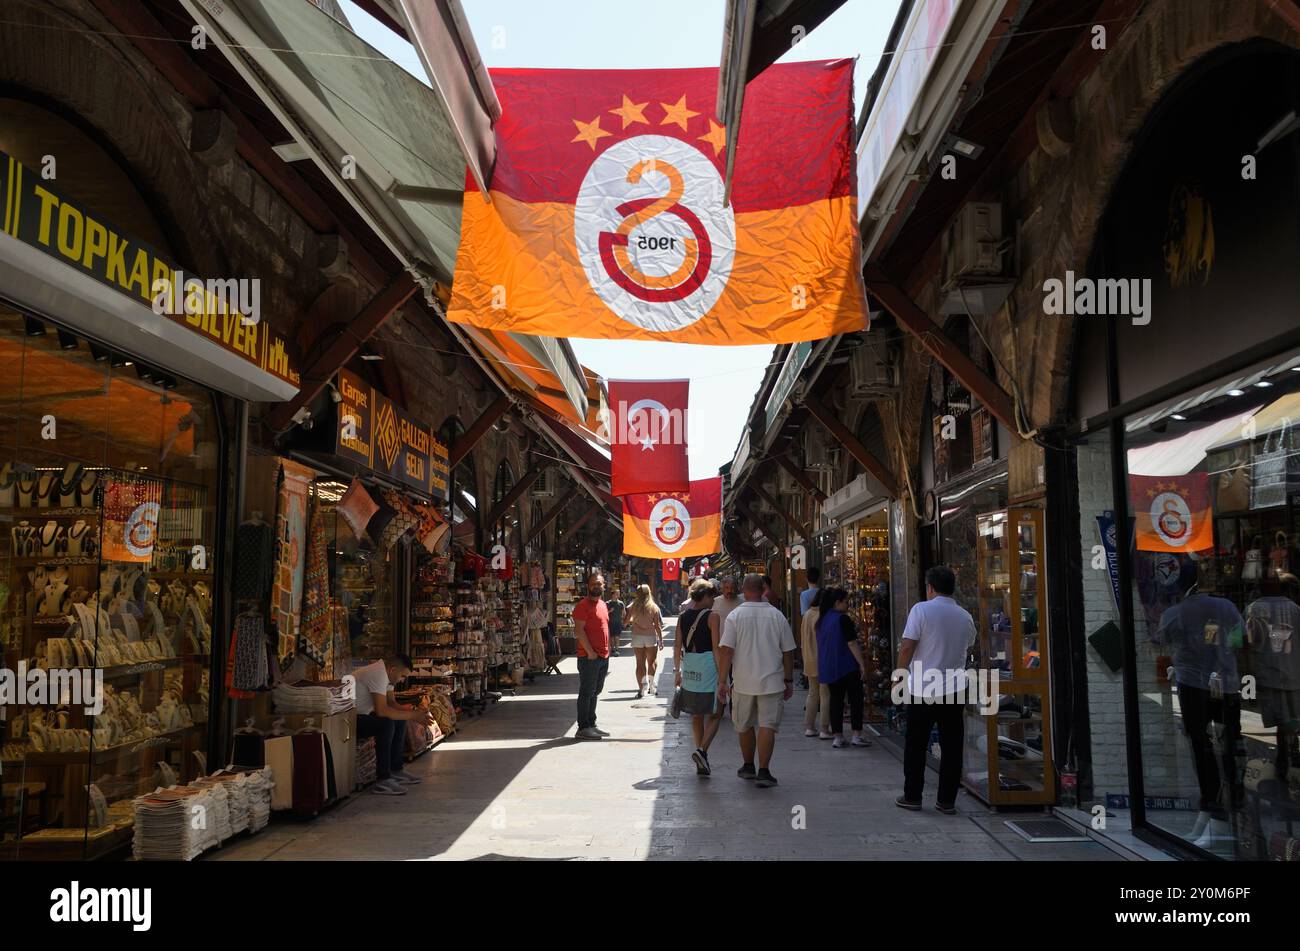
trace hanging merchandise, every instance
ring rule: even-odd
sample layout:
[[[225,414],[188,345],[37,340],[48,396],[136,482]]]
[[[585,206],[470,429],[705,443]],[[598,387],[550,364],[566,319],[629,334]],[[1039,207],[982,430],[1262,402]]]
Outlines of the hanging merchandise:
[[[616,496],[650,492],[687,492],[690,487],[687,457],[687,416],[689,380],[608,380],[609,403],[613,426],[610,436],[611,470],[612,474],[611,493]]]
[[[235,560],[234,597],[238,600],[250,600],[263,601],[270,594],[274,567],[274,535],[271,527],[258,516],[239,525],[236,532],[234,549],[238,554]]]
[[[718,553],[721,547],[721,477],[692,481],[688,493],[651,493],[625,496],[623,502],[624,553],[639,557],[662,558],[668,555],[683,557]]]
[[[269,679],[269,669],[267,659],[265,624],[261,613],[254,611],[246,611],[236,616],[229,651],[226,675],[227,694],[232,699],[253,699],[255,691],[265,688]]]
[[[311,469],[283,459],[280,466],[277,512],[277,544],[276,573],[273,591],[273,618],[278,634],[277,659],[283,667],[292,657],[296,649],[299,629],[304,574],[309,486],[314,474]]]
[[[336,506],[336,511],[345,521],[359,540],[364,536],[368,524],[379,508],[359,479],[354,478],[346,491]]]
[[[309,534],[306,555],[301,625],[297,649],[313,663],[322,666],[326,664],[331,646],[328,550],[325,528],[325,519],[321,504],[317,502],[311,508]]]
[[[103,538],[102,549],[104,560],[117,562],[152,563],[156,538],[162,493],[162,485],[159,481],[122,476],[113,476],[106,481],[104,493]]]
[[[1253,470],[1253,481],[1250,487],[1251,509],[1257,509],[1276,507],[1286,504],[1291,492],[1300,490],[1300,452],[1293,449],[1291,436],[1292,424],[1289,418],[1283,417],[1276,428],[1266,436],[1262,451],[1255,455]]]
[[[676,581],[680,579],[681,561],[677,558],[662,559],[662,577],[664,581]]]
[[[729,196],[725,182],[728,132],[711,115],[718,97],[717,69],[619,70],[492,70],[492,81],[504,112],[495,129],[497,149],[489,203],[471,181],[464,192],[460,243],[448,319],[497,331],[556,337],[663,340],[728,346],[814,340],[867,328],[854,169],[853,59],[771,65],[751,81],[739,133]]]

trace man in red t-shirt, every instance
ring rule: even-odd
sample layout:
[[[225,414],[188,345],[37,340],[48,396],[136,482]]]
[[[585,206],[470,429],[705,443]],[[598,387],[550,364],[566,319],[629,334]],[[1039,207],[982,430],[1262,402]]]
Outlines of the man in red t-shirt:
[[[609,614],[607,604],[601,599],[604,589],[604,577],[598,573],[588,579],[587,596],[575,605],[572,614],[577,642],[579,689],[577,701],[577,739],[598,740],[610,734],[596,727],[596,704],[608,671],[610,640]]]

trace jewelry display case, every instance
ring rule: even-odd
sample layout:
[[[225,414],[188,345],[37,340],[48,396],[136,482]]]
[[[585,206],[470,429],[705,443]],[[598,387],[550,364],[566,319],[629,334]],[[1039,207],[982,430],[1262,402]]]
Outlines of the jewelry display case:
[[[126,357],[98,360],[88,343],[0,309],[0,666],[15,674],[15,693],[0,699],[0,857],[70,859],[100,856],[131,842],[131,798],[163,785],[184,783],[206,773],[215,529],[215,488],[219,456],[212,398],[206,391],[150,372],[146,382]]]

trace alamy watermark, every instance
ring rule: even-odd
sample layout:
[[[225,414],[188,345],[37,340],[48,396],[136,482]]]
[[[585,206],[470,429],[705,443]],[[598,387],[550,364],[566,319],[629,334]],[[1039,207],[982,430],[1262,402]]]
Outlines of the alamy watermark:
[[[1134,325],[1143,326],[1151,322],[1152,279],[1108,279],[1076,278],[1072,270],[1066,270],[1065,279],[1049,278],[1043,282],[1043,312],[1048,315],[1089,316],[1128,316]]]
[[[102,669],[72,668],[28,668],[25,661],[20,661],[16,669],[0,668],[0,707],[22,705],[40,707],[55,704],[82,706],[86,715],[97,716],[102,712],[104,699],[104,678]]]
[[[239,314],[242,326],[254,326],[260,322],[260,279],[254,278],[201,279],[193,277],[186,278],[183,271],[178,270],[169,278],[160,278],[153,282],[151,303],[154,313],[161,315],[183,315],[195,323],[218,316]]]
[[[910,668],[896,668],[891,675],[891,701],[897,706],[909,703],[938,704],[948,703],[977,706],[981,714],[987,716],[996,714],[999,708],[999,694],[1000,672],[998,668],[975,669],[956,669],[926,668],[919,662],[914,662]]]

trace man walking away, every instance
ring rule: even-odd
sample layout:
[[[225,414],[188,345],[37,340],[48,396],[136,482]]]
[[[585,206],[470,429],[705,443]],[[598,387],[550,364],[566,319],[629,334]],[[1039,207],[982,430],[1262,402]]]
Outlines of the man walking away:
[[[597,572],[589,578],[587,595],[574,606],[572,613],[578,647],[579,689],[577,703],[577,738],[585,740],[598,740],[610,734],[597,728],[596,715],[597,698],[602,691],[609,665],[610,630],[608,608],[601,598],[604,588],[604,578]]]
[[[784,703],[792,695],[795,642],[785,615],[765,600],[763,579],[758,574],[746,574],[743,584],[744,602],[727,617],[720,643],[719,695],[725,703],[728,693],[728,674],[733,674],[732,707],[733,725],[739,738],[743,760],[738,777],[755,780],[756,786],[767,787],[778,785],[769,768]],[[755,752],[759,767],[755,771]]]
[[[810,566],[807,570],[807,579],[808,585],[800,594],[800,612],[801,616],[807,613],[816,601],[817,594],[820,590],[819,584],[821,575],[820,567]]]
[[[977,633],[972,616],[954,601],[955,573],[947,566],[933,566],[926,573],[927,600],[913,606],[908,617],[899,650],[899,666],[907,671],[909,700],[904,755],[904,792],[895,803],[908,810],[921,810],[929,735],[937,723],[941,753],[936,809],[944,814],[954,814],[961,770],[964,699],[966,684],[966,660]]]

